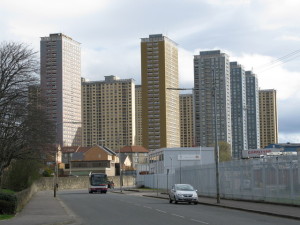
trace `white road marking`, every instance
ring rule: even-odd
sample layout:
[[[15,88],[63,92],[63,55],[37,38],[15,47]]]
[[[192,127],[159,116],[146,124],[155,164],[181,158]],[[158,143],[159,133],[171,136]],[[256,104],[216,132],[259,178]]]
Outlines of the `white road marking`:
[[[154,209],[159,212],[166,213],[166,212],[158,209]]]
[[[153,208],[146,206],[142,206],[148,209],[152,209]]]
[[[191,220],[196,222],[206,224],[210,224],[208,223],[203,221],[192,219]]]
[[[172,215],[178,217],[183,218],[185,217],[177,214],[172,214]]]

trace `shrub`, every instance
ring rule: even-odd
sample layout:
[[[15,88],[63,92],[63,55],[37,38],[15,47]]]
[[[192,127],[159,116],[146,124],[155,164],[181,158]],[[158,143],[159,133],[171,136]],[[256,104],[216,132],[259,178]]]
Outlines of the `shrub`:
[[[42,174],[43,177],[51,177],[53,173],[54,172],[50,169],[45,169]]]
[[[0,200],[0,214],[15,214],[16,209],[16,205],[12,202],[4,200]]]
[[[17,200],[16,196],[11,194],[3,193],[0,192],[0,214],[14,214],[16,212]]]
[[[40,167],[40,163],[38,161],[32,160],[15,160],[11,165],[7,173],[5,181],[3,183],[3,187],[16,191],[21,191],[27,188],[36,180],[40,177],[39,171]]]

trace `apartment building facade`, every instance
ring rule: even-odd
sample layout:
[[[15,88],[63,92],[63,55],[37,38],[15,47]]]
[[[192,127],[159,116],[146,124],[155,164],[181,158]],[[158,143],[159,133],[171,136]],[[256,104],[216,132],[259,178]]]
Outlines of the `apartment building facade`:
[[[263,148],[269,145],[270,144],[277,144],[278,142],[278,124],[277,103],[277,95],[276,90],[272,89],[267,89],[265,90],[259,90],[259,100],[260,122],[260,147]]]
[[[231,91],[231,110],[232,132],[232,157],[235,159],[242,159],[242,151],[248,149],[247,126],[247,116],[246,93],[246,83],[245,72],[243,66],[242,66],[236,62],[230,62],[230,69]]]
[[[141,39],[141,69],[142,91],[142,118],[143,122],[142,133],[142,143],[145,148],[150,150],[166,147],[180,147],[180,126],[179,103],[179,90],[171,90],[167,88],[179,88],[178,67],[178,51],[177,44],[167,37],[160,34],[155,35],[149,35],[149,37]]]
[[[136,114],[135,112],[136,118],[135,117],[136,124],[136,145],[138,146],[142,146],[142,110],[142,90],[141,85],[136,85],[135,88],[135,104]]]
[[[105,146],[117,152],[124,146],[128,146],[135,145],[136,139],[135,92],[135,85],[133,79],[121,79],[115,76],[105,76],[105,81],[87,81],[83,78],[82,85],[82,103],[83,125],[83,146],[92,146],[96,144]]]
[[[194,105],[193,100],[194,102],[193,94],[180,94],[180,131],[181,147],[193,147],[194,145]]]
[[[259,103],[259,95],[258,80],[256,75],[251,71],[247,71],[245,72],[246,80],[246,92],[247,122],[247,129],[248,145],[248,149],[256,149],[260,148],[260,134]]]
[[[46,110],[49,118],[55,122],[57,135],[56,144],[59,144],[63,146],[77,145],[81,145],[81,50],[80,43],[61,33],[55,33],[45,37],[41,37],[40,44],[40,60],[41,91],[47,102]]]
[[[229,58],[227,54],[223,53],[219,50],[214,50],[212,51],[201,51],[199,55],[194,55],[194,85],[195,103],[194,108],[195,116],[195,138],[196,146],[213,146],[215,142],[214,126],[216,121],[218,140],[228,142],[231,146],[232,142],[231,117],[230,70]],[[214,93],[216,96],[216,112],[217,118],[215,122],[214,105]]]

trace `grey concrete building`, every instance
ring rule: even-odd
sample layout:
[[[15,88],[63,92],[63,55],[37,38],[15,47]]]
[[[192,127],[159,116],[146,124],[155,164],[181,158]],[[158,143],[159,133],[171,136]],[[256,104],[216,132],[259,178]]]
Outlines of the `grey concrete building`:
[[[41,81],[41,88],[43,96],[47,99],[47,112],[49,116],[56,124],[57,138],[56,143],[64,146],[77,145],[81,145],[81,52],[80,43],[61,33],[54,34],[50,34],[49,37],[41,37],[40,45]]]
[[[248,145],[248,149],[255,149],[260,148],[260,129],[259,108],[259,93],[258,80],[256,75],[251,71],[246,71],[246,91],[247,113],[247,127]]]
[[[247,132],[247,123],[246,100],[246,85],[245,72],[243,66],[242,66],[236,62],[230,62],[230,69],[231,91],[231,107],[232,129],[232,157],[235,159],[242,159],[242,151],[248,149]]]
[[[217,130],[218,140],[228,142],[231,146],[232,142],[231,119],[231,105],[230,82],[230,71],[229,58],[227,54],[223,53],[219,50],[215,50],[213,51],[201,51],[199,55],[194,55],[194,77],[195,111],[195,140],[197,146],[211,146],[215,144],[214,126],[215,122],[214,115],[214,99],[213,94],[214,86],[216,89],[216,100]],[[215,77],[215,83],[214,80],[214,75]]]

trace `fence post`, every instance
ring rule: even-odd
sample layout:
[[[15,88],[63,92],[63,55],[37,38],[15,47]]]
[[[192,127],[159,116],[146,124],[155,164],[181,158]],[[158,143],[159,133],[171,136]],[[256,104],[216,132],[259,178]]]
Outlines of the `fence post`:
[[[290,165],[289,173],[290,183],[290,199],[293,200],[294,200],[294,189],[293,174],[293,165],[291,160]]]
[[[265,201],[266,199],[266,192],[267,194],[266,187],[266,178],[265,174],[266,176],[266,172],[265,169],[266,171],[265,164],[267,163],[263,162],[262,165],[262,179],[263,183],[262,181],[263,189],[263,197]]]

